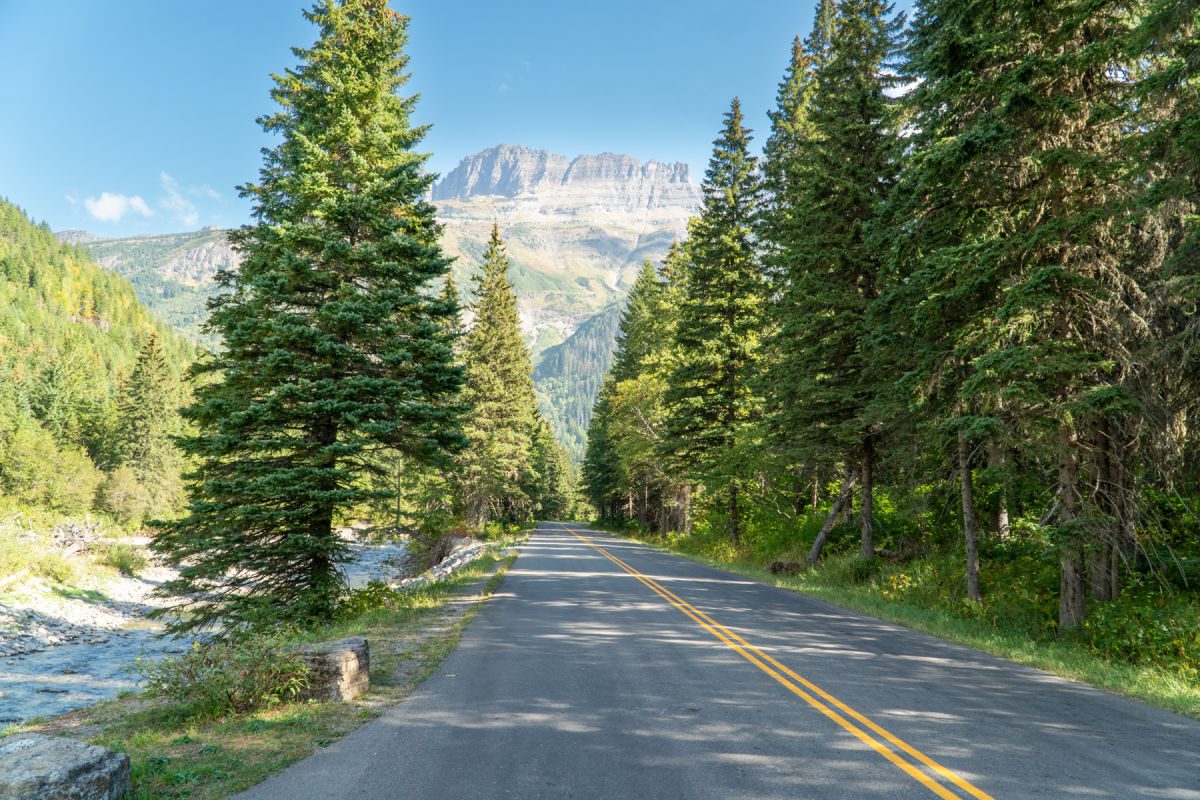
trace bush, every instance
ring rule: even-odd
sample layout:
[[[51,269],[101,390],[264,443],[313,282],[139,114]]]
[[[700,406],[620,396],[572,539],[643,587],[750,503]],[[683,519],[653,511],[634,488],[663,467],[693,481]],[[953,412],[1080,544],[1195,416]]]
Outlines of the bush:
[[[61,584],[72,584],[78,576],[77,566],[68,557],[57,551],[47,550],[39,554],[34,565],[34,571],[41,576]]]
[[[204,643],[196,642],[186,654],[156,662],[141,657],[135,662],[134,671],[141,676],[147,696],[165,697],[175,701],[189,717],[214,717],[232,713],[243,713],[295,699],[308,685],[308,668],[280,636],[249,636],[238,640],[221,640]]]
[[[148,565],[148,560],[144,553],[138,548],[131,545],[118,543],[104,546],[99,553],[99,563],[116,569],[122,574],[128,576],[135,576]]]
[[[337,612],[338,617],[342,619],[353,619],[365,613],[384,610],[395,610],[403,599],[403,594],[393,589],[382,581],[372,580],[365,587],[350,591],[346,597],[340,602]]]
[[[1148,592],[1134,584],[1116,601],[1093,607],[1084,623],[1072,636],[1082,641],[1094,654],[1135,664],[1144,663],[1176,668],[1193,679],[1200,675],[1200,608],[1191,596],[1154,592]]]

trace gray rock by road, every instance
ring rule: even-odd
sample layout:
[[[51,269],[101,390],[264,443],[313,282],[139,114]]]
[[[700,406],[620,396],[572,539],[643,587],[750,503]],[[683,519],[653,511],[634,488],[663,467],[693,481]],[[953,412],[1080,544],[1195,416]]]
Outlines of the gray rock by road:
[[[0,800],[117,800],[128,794],[132,786],[130,761],[128,756],[105,748],[69,739],[30,733],[0,740]]]

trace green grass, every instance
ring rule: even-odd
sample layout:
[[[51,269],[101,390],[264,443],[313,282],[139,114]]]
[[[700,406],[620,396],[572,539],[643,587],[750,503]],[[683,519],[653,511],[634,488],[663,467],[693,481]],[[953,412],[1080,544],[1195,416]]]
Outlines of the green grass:
[[[963,606],[956,609],[940,606],[930,594],[906,590],[895,578],[915,571],[913,567],[868,577],[858,573],[854,556],[834,556],[795,575],[775,575],[763,569],[764,558],[749,558],[722,538],[705,535],[653,537],[626,530],[614,531],[654,547],[767,584],[794,591],[998,656],[1096,687],[1138,699],[1173,712],[1200,719],[1200,683],[1193,668],[1185,664],[1176,666],[1153,663],[1130,663],[1097,655],[1082,642],[1031,635],[1031,622],[1014,613],[1010,618],[1003,612],[984,615],[982,609]]]
[[[246,789],[296,761],[329,744],[395,704],[436,671],[446,656],[455,648],[465,628],[482,607],[482,600],[494,593],[515,556],[499,557],[487,555],[458,572],[450,579],[404,595],[403,601],[392,608],[367,612],[294,637],[296,642],[326,641],[352,635],[366,636],[371,646],[371,689],[365,696],[348,703],[294,703],[217,719],[191,719],[178,707],[136,694],[122,697],[45,722],[6,731],[37,730],[80,738],[130,754],[135,782],[132,800],[179,798],[215,800]],[[479,599],[460,612],[450,601],[477,594]]]

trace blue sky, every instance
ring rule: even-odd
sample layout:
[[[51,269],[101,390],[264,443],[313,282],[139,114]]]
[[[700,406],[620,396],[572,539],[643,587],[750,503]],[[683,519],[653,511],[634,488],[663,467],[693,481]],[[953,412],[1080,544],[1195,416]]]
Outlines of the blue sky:
[[[206,225],[232,226],[246,221],[249,208],[233,187],[257,175],[261,148],[271,142],[253,120],[271,109],[269,74],[294,64],[290,46],[311,44],[316,32],[299,13],[308,4],[291,0],[54,0],[0,0],[0,193],[55,229],[78,228],[109,236],[194,229]],[[808,33],[814,0],[754,0],[738,3],[697,0],[489,0],[393,0],[393,8],[410,16],[412,88],[423,96],[416,119],[434,126],[425,144],[434,170],[445,174],[464,156],[498,143],[521,143],[569,155],[612,150],[646,159],[689,161],[698,181],[729,100],[738,94],[760,141],[794,35]]]

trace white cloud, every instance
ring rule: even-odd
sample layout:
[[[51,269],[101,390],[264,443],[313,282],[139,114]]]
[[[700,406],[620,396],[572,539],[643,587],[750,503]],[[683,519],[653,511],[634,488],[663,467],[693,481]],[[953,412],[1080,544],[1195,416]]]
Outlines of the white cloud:
[[[184,191],[176,180],[163,170],[160,174],[160,183],[167,196],[160,201],[159,205],[173,215],[175,219],[185,226],[191,227],[196,225],[199,220],[199,212],[195,205],[184,196]]]
[[[97,220],[105,222],[118,222],[130,213],[137,213],[144,217],[152,217],[154,213],[140,195],[128,195],[106,192],[102,192],[98,198],[89,197],[84,200],[84,204],[89,214]]]

